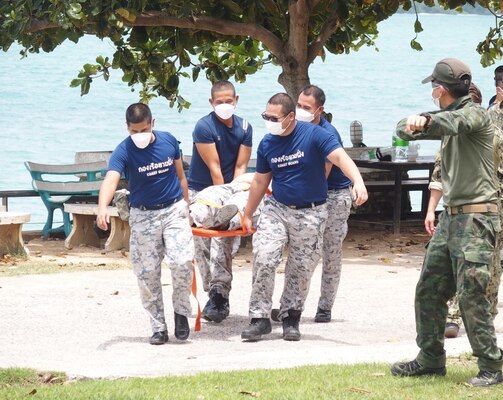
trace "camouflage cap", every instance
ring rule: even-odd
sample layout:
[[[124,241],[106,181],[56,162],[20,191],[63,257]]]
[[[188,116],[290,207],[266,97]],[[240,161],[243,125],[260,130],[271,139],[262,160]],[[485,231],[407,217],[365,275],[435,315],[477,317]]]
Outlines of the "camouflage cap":
[[[471,80],[472,75],[469,66],[457,59],[453,58],[447,58],[438,62],[435,67],[431,75],[422,80],[423,84],[428,82],[435,81],[440,83],[451,84],[455,84],[462,83],[469,84]],[[470,79],[460,79],[465,76],[468,75]]]

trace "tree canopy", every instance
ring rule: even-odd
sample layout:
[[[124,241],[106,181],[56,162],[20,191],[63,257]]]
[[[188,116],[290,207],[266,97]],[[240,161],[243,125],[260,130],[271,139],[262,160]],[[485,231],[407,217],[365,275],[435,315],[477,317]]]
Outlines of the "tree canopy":
[[[77,42],[84,35],[93,35],[99,38],[109,38],[116,48],[113,58],[98,56],[95,62],[86,64],[70,85],[81,88],[82,95],[88,93],[92,81],[98,77],[108,80],[112,69],[122,70],[122,80],[132,87],[140,85],[140,100],[147,101],[154,96],[162,96],[180,110],[191,105],[179,93],[180,78],[196,79],[203,74],[211,81],[233,78],[236,82],[244,82],[247,76],[256,72],[269,62],[282,68],[277,81],[295,98],[302,87],[309,83],[309,67],[318,56],[324,59],[327,53],[342,54],[357,50],[363,46],[372,46],[378,34],[378,24],[400,10],[414,9],[417,2],[431,7],[437,4],[446,9],[459,11],[464,6],[477,4],[490,10],[495,16],[495,25],[477,48],[483,65],[489,65],[501,57],[503,42],[500,31],[501,24],[500,1],[473,0],[211,0],[5,0],[0,3],[0,47],[6,52],[14,42],[22,45],[22,56],[42,51],[50,52],[66,40]],[[416,35],[411,40],[412,49],[421,50],[417,35],[423,30],[417,14],[414,29]]]

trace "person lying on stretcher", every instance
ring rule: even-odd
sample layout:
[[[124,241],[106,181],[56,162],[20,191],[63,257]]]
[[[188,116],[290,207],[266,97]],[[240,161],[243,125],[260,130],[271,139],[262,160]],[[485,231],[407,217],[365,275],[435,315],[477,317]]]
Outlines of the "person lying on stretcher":
[[[245,173],[227,184],[211,186],[201,191],[194,197],[190,199],[189,211],[192,226],[218,230],[238,230],[242,228],[240,213],[243,214],[248,197],[248,192],[254,173]],[[262,205],[262,203],[257,209],[253,216],[253,225],[255,228]]]

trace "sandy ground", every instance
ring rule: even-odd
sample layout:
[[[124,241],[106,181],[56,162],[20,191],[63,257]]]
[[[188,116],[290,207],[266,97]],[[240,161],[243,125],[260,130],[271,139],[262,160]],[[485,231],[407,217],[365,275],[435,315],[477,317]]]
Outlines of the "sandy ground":
[[[240,333],[248,324],[247,308],[251,285],[250,244],[240,250],[235,259],[233,288],[230,299],[231,315],[221,325],[203,321],[201,332],[192,332],[188,342],[177,341],[173,334],[170,278],[169,269],[163,268],[163,281],[170,340],[165,346],[152,346],[147,343],[150,332],[148,319],[140,303],[136,281],[128,265],[127,253],[115,252],[104,254],[101,250],[88,247],[65,251],[62,240],[44,241],[38,238],[28,241],[30,256],[26,264],[55,263],[62,273],[6,277],[0,275],[0,367],[23,367],[63,371],[74,377],[111,377],[179,375],[206,371],[288,367],[313,364],[369,362],[388,362],[413,358],[416,354],[413,298],[427,237],[419,227],[397,236],[374,230],[351,229],[344,245],[343,273],[331,324],[318,324],[313,321],[319,295],[320,267],[316,270],[301,322],[302,341],[298,342],[283,342],[281,324],[274,323],[273,332],[258,343],[241,342]],[[445,341],[449,356],[471,351],[463,330],[460,337]],[[94,271],[65,272],[68,266],[77,266],[90,263],[99,267]],[[279,298],[284,276],[279,268],[276,281],[275,305]],[[503,318],[500,314],[495,320],[500,346],[503,341]],[[208,298],[199,285],[198,297],[202,308]],[[122,263],[125,267],[117,270],[105,270],[108,263]],[[6,262],[0,265],[0,272],[20,266]],[[198,303],[193,299],[193,316],[190,321],[193,328]]]

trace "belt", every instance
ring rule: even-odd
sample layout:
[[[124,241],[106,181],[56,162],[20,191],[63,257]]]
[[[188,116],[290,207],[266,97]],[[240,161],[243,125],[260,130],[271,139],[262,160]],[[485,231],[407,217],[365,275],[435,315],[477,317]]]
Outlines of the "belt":
[[[313,208],[317,206],[322,205],[326,203],[326,200],[322,200],[324,201],[314,202],[309,203],[302,205],[288,205],[289,208],[298,210],[299,209]]]
[[[480,204],[473,204],[454,207],[446,207],[446,210],[449,215],[461,214],[476,213],[498,213],[498,208],[497,204],[493,203],[484,203]]]
[[[162,203],[154,205],[140,205],[132,208],[137,208],[143,211],[150,210],[158,210],[166,208],[175,203],[179,201],[183,198],[183,195],[180,195],[180,196],[174,199],[167,202]]]

